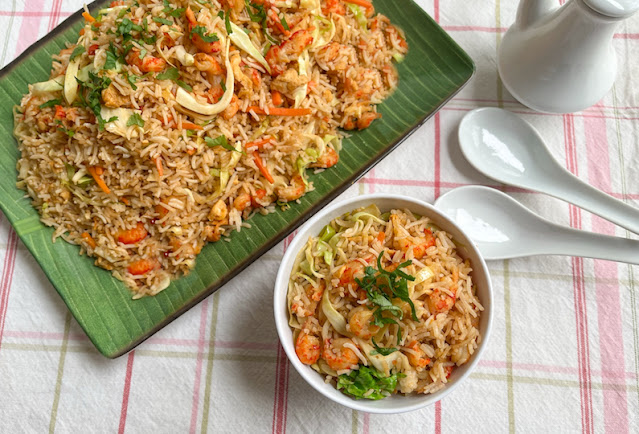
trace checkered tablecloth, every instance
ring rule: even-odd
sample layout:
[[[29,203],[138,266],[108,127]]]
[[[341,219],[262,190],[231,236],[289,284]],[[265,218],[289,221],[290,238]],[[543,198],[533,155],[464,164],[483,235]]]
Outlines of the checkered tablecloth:
[[[107,360],[95,350],[37,264],[18,239],[6,220],[0,215],[0,433],[39,432],[329,432],[333,433],[412,432],[639,432],[639,267],[603,261],[563,257],[539,257],[489,263],[495,288],[493,337],[477,371],[454,393],[432,407],[404,415],[381,416],[352,411],[329,402],[305,384],[289,364],[277,338],[271,308],[275,274],[287,242],[280,244],[217,292],[130,353],[116,360]],[[478,106],[501,106],[521,114],[541,131],[556,156],[573,174],[620,199],[639,207],[639,98],[636,78],[639,71],[639,17],[621,24],[613,42],[619,56],[619,76],[615,87],[598,105],[583,112],[563,116],[538,114],[517,104],[498,80],[495,51],[507,26],[514,20],[517,1],[483,0],[422,0],[418,2],[468,51],[478,66],[474,80],[433,118],[342,197],[375,192],[403,193],[431,201],[454,187],[471,184],[496,185],[473,170],[461,155],[455,132],[464,113]],[[0,0],[0,64],[5,65],[82,5],[83,0]],[[584,211],[543,195],[506,188],[507,193],[547,218],[563,225],[625,237],[627,232]]]

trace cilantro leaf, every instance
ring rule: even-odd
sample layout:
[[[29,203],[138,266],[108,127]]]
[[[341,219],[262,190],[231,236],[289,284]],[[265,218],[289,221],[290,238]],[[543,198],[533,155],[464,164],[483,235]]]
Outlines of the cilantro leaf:
[[[225,26],[227,34],[229,35],[233,33],[233,31],[230,24],[230,13],[228,10],[225,15]]]
[[[72,52],[69,59],[70,62],[86,51],[85,47],[82,45],[77,45]]]
[[[133,74],[129,74],[129,73],[125,71],[124,74],[125,77],[128,82],[133,90],[137,90],[137,85],[136,87],[135,83],[140,77]]]
[[[161,80],[170,80],[174,81],[178,79],[180,75],[179,71],[177,68],[173,67],[161,73],[156,76],[156,79]]]
[[[172,21],[164,18],[158,17],[154,17],[151,19],[155,22],[171,26],[173,23]]]
[[[205,27],[201,26],[198,25],[191,30],[191,35],[195,34],[199,36],[202,40],[203,41],[207,43],[211,43],[219,40],[219,39],[215,33],[209,34],[208,35],[207,30]]]
[[[40,109],[52,107],[59,105],[63,102],[59,99],[53,99],[44,103],[39,106]]]
[[[375,349],[369,353],[373,355],[379,354],[383,356],[387,356],[392,353],[398,351],[398,349],[393,347],[391,348],[387,348],[379,347],[374,338],[370,338],[372,339],[373,347],[374,345]]]
[[[208,147],[211,147],[220,146],[227,150],[231,151],[240,152],[243,154],[245,153],[241,151],[239,151],[229,144],[227,139],[225,135],[221,135],[214,139],[210,137],[205,137],[205,142]]]
[[[103,68],[105,70],[112,70],[116,68],[117,66],[117,61],[119,57],[113,44],[111,43],[109,48],[106,52],[106,59]]]
[[[176,83],[181,87],[187,91],[190,92],[194,91],[193,90],[193,88],[182,80],[176,80]]]
[[[140,127],[144,127],[145,123],[140,114],[136,113],[133,113],[129,118],[127,122],[127,127],[135,125]]]

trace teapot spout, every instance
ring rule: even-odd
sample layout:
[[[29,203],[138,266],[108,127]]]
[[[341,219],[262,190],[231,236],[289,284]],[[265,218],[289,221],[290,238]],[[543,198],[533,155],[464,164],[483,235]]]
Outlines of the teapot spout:
[[[516,23],[522,30],[532,25],[545,15],[557,7],[557,0],[521,0],[518,9]]]

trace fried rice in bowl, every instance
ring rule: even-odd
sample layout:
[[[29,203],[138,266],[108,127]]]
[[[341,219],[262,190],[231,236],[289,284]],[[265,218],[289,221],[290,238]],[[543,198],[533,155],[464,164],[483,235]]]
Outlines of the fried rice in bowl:
[[[492,320],[492,287],[485,262],[471,241],[457,225],[429,204],[407,197],[378,194],[352,198],[326,208],[304,225],[286,251],[276,279],[274,306],[277,331],[284,350],[298,373],[314,388],[326,397],[349,408],[372,413],[400,413],[426,407],[443,398],[467,378],[476,366],[489,338]]]

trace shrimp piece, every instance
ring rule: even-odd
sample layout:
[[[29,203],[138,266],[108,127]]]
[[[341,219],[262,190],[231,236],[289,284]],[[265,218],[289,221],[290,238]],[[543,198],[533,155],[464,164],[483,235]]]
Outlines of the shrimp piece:
[[[425,352],[421,348],[418,342],[415,340],[411,342],[405,347],[411,351],[406,351],[405,353],[411,366],[415,367],[417,371],[422,371],[431,362],[430,358],[426,357]]]
[[[320,156],[316,162],[309,165],[309,167],[316,168],[329,168],[333,166],[338,163],[339,159],[339,155],[333,148],[327,147],[324,153]]]
[[[285,41],[279,46],[275,45],[270,48],[265,57],[271,69],[271,76],[277,76],[283,73],[286,69],[287,64],[297,59],[306,47],[312,43],[313,39],[312,32],[314,29],[312,27],[307,29],[299,30],[294,33]]]
[[[137,48],[133,48],[129,53],[126,58],[127,64],[138,67],[142,72],[159,72],[163,70],[166,66],[166,61],[163,59],[150,56],[146,56],[142,59],[140,59],[140,52]]]
[[[437,241],[429,228],[424,231],[425,237],[414,237],[406,234],[401,229],[400,223],[398,220],[399,218],[396,214],[391,215],[391,220],[393,224],[393,235],[394,233],[393,247],[400,250],[406,254],[408,250],[412,248],[414,259],[421,259],[426,253],[427,249],[435,245]]]
[[[323,15],[328,15],[331,13],[335,13],[339,15],[346,15],[346,8],[344,4],[339,0],[327,0],[325,5],[322,9]]]
[[[279,186],[275,189],[275,193],[279,199],[288,202],[296,200],[300,198],[304,194],[306,190],[306,186],[301,176],[296,174],[290,181],[290,185],[286,186]]]
[[[445,313],[451,310],[455,303],[456,299],[457,287],[455,286],[450,289],[453,294],[452,296],[446,292],[443,291],[437,288],[427,297],[426,303],[431,314],[435,315],[441,313]]]
[[[230,120],[239,110],[239,104],[238,99],[236,95],[233,95],[233,96],[229,105],[222,113],[222,117],[226,120]]]
[[[242,192],[237,196],[233,202],[233,207],[238,210],[240,211],[244,211],[251,203],[251,195],[245,192]]]
[[[349,323],[350,331],[358,337],[367,340],[378,333],[380,329],[379,326],[372,324],[373,318],[373,311],[364,306],[359,306],[351,311],[349,315]]]
[[[226,204],[223,200],[219,200],[211,209],[208,216],[209,220],[214,221],[221,221],[225,220],[228,215],[228,209]]]
[[[325,282],[321,280],[316,288],[313,285],[309,284],[305,287],[305,291],[307,298],[311,301],[307,306],[300,304],[294,302],[291,306],[291,311],[299,317],[308,317],[313,315],[316,310],[320,300],[321,300],[326,286]]]
[[[295,345],[295,351],[298,357],[303,364],[311,365],[315,363],[319,360],[321,351],[319,336],[312,334],[310,318],[306,322],[296,340]]]
[[[365,266],[361,262],[357,261],[350,261],[343,266],[337,270],[336,275],[333,277],[338,277],[340,285],[343,286],[351,285],[355,290],[359,287],[354,278],[363,276]]]
[[[191,40],[193,44],[198,50],[209,54],[219,52],[221,49],[221,44],[219,40],[211,42],[206,42],[197,34],[192,33],[192,30],[199,25],[193,12],[190,7],[187,7],[185,13],[188,23],[188,31],[191,36]]]
[[[139,242],[145,238],[148,234],[147,230],[142,222],[138,222],[135,228],[127,230],[120,231],[117,237],[118,241],[124,244],[135,244]]]
[[[156,260],[152,259],[148,259],[142,258],[144,259],[137,260],[133,262],[128,266],[127,270],[130,274],[135,275],[141,275],[145,274],[159,266],[159,264]]]
[[[296,69],[290,68],[273,80],[271,84],[271,89],[279,92],[289,98],[294,99],[294,92],[300,87],[305,85],[309,82],[309,78],[304,75],[300,75]]]
[[[330,368],[336,371],[339,371],[349,369],[353,369],[359,365],[359,359],[353,350],[343,346],[348,343],[355,345],[351,339],[343,338],[339,338],[337,339],[325,339],[324,342],[322,357],[327,363]]]
[[[198,53],[194,55],[194,65],[198,70],[206,73],[212,75],[224,75],[224,70],[218,61],[212,55],[204,53]]]

